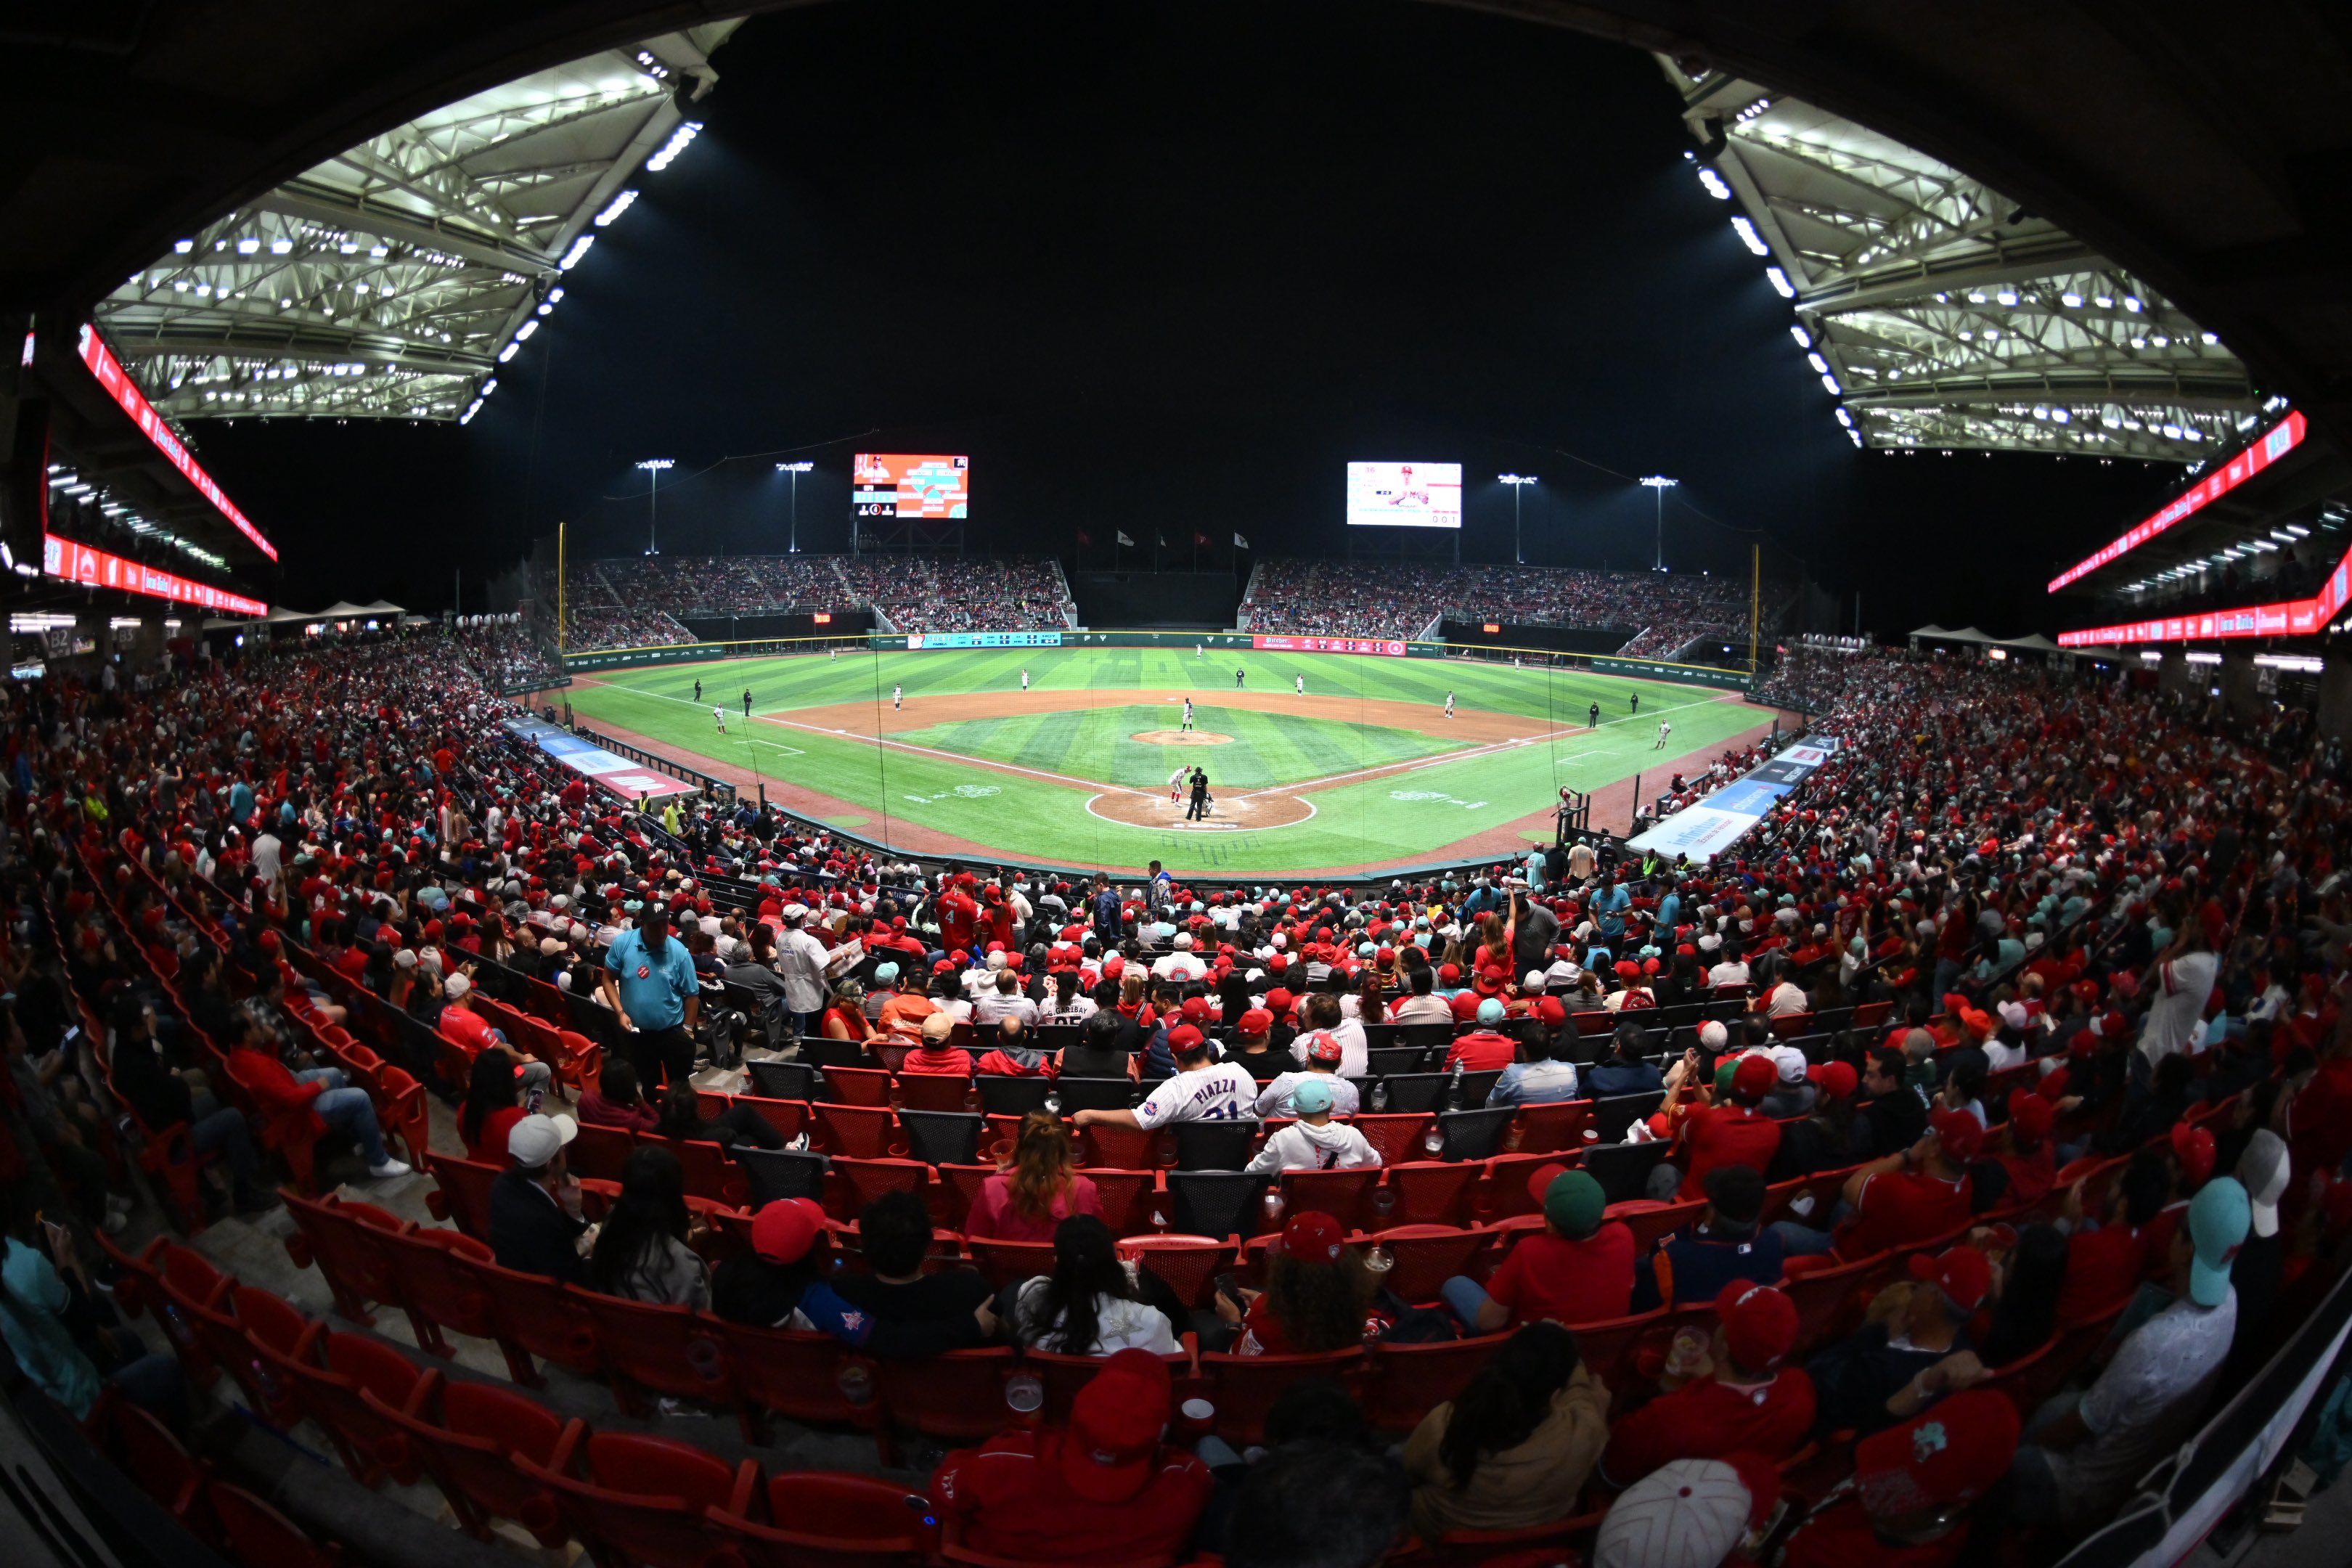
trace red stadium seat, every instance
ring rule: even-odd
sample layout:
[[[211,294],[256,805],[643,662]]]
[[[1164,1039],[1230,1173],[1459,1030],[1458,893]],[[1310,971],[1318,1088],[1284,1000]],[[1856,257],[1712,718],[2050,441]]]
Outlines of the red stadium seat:
[[[751,1108],[789,1143],[807,1130],[811,1108],[803,1101],[772,1099],[749,1095],[733,1096],[734,1104]]]
[[[1163,1156],[1161,1134],[1139,1128],[1107,1124],[1093,1124],[1083,1131],[1087,1166],[1138,1172],[1153,1172],[1169,1162]]]
[[[446,1357],[455,1352],[440,1331],[445,1329],[473,1337],[493,1338],[494,1325],[488,1302],[471,1276],[460,1272],[451,1255],[483,1261],[493,1260],[489,1246],[457,1230],[413,1226],[399,1234],[386,1233],[375,1240],[390,1258],[402,1305],[421,1349]]]
[[[714,1542],[751,1568],[855,1568],[929,1559],[939,1543],[939,1521],[927,1496],[869,1476],[814,1471],[776,1476],[767,1483],[765,1517],[779,1522],[771,1525],[750,1518],[742,1499],[706,1514]]]
[[[469,1279],[487,1305],[494,1337],[501,1348],[515,1383],[536,1387],[542,1382],[532,1359],[543,1358],[584,1374],[593,1374],[600,1365],[593,1323],[565,1285],[551,1279],[502,1268],[491,1260],[450,1254],[451,1269],[462,1279]]]
[[[1885,1254],[1802,1273],[1792,1273],[1784,1288],[1799,1310],[1799,1332],[1793,1355],[1800,1357],[1841,1334],[1859,1315],[1870,1294],[1894,1272],[1896,1265]]]
[[[581,1445],[571,1470],[558,1470],[517,1455],[516,1468],[550,1489],[572,1534],[587,1545],[599,1563],[640,1564],[646,1568],[707,1568],[711,1547],[705,1521],[709,1510],[728,1508],[741,1487],[746,1492],[758,1486],[759,1466],[750,1458],[734,1467],[684,1443],[637,1434],[597,1433]]]
[[[1359,1114],[1349,1121],[1380,1155],[1384,1167],[1427,1158],[1424,1139],[1435,1118],[1427,1112],[1387,1114]]]
[[[1420,1226],[1460,1226],[1465,1223],[1470,1199],[1486,1169],[1480,1162],[1418,1162],[1390,1166],[1386,1183],[1397,1200],[1392,1224]]]
[[[646,1395],[668,1395],[732,1408],[728,1363],[720,1339],[712,1330],[713,1320],[687,1307],[636,1302],[573,1287],[570,1295],[592,1325],[601,1362],[624,1412],[642,1417],[654,1414],[653,1401]]]
[[[103,1426],[110,1449],[123,1470],[158,1504],[180,1522],[201,1534],[210,1530],[209,1515],[202,1503],[208,1472],[154,1416],[125,1398],[110,1394],[102,1397]]]
[[[731,1323],[713,1319],[711,1325],[727,1357],[747,1439],[756,1441],[763,1412],[810,1425],[854,1426],[869,1431],[878,1428],[885,1414],[873,1394],[872,1362],[855,1354],[829,1334]]]
[[[626,1162],[635,1146],[635,1135],[631,1130],[579,1122],[576,1136],[564,1153],[569,1170],[582,1178],[619,1182]]]
[[[970,1110],[974,1092],[970,1079],[954,1076],[915,1073],[898,1075],[891,1081],[900,1109],[947,1112],[963,1112]]]
[[[889,1102],[890,1073],[877,1068],[828,1068],[824,1069],[824,1088],[821,1098],[824,1103],[886,1109]]]
[[[1215,1407],[1214,1431],[1236,1448],[1264,1442],[1265,1416],[1284,1392],[1297,1383],[1327,1379],[1339,1382],[1355,1394],[1364,1387],[1367,1374],[1366,1352],[1360,1346],[1314,1354],[1244,1356],[1206,1352],[1199,1358],[1205,1398]]]
[[[1210,1304],[1214,1279],[1234,1258],[1233,1246],[1213,1237],[1175,1235],[1124,1237],[1118,1245],[1120,1254],[1160,1278],[1188,1307],[1203,1308]]]
[[[490,1539],[492,1521],[515,1520],[532,1531],[543,1547],[560,1547],[567,1538],[548,1489],[516,1466],[518,1456],[551,1471],[567,1469],[587,1432],[583,1421],[562,1419],[535,1400],[486,1383],[450,1383],[439,1389],[437,1423],[424,1411],[395,1410],[362,1389],[371,1412],[386,1426],[386,1444],[405,1443],[405,1454],[439,1487],[462,1528],[478,1538]]]
[[[1151,1216],[1161,1199],[1159,1173],[1151,1171],[1087,1168],[1081,1172],[1096,1184],[1101,1217],[1115,1237],[1141,1235],[1154,1228]]]
[[[935,1166],[936,1183],[931,1194],[937,1220],[946,1228],[961,1231],[985,1182],[998,1172],[996,1165],[944,1163]]]
[[[1454,1276],[1479,1274],[1478,1262],[1494,1239],[1488,1232],[1437,1225],[1418,1225],[1392,1228],[1371,1237],[1369,1243],[1384,1247],[1393,1262],[1381,1285],[1410,1304],[1434,1302],[1444,1281]]]
[[[1646,1258],[1663,1237],[1702,1218],[1709,1205],[1704,1198],[1676,1203],[1658,1203],[1643,1200],[1610,1205],[1604,1215],[1608,1220],[1624,1223],[1633,1235],[1636,1258]]]
[[[1360,1229],[1371,1219],[1371,1194],[1380,1184],[1382,1173],[1377,1166],[1355,1169],[1325,1171],[1303,1170],[1284,1172],[1279,1183],[1286,1215],[1310,1211],[1330,1214],[1347,1230]]]
[[[258,1498],[238,1487],[215,1481],[206,1490],[205,1500],[232,1556],[247,1568],[339,1568],[343,1561],[340,1547],[318,1545],[297,1526]]]
[[[844,1183],[848,1213],[837,1217],[852,1218],[868,1204],[888,1193],[911,1192],[929,1198],[932,1168],[919,1161],[897,1158],[862,1158],[835,1157],[831,1169]],[[818,1107],[820,1118],[827,1108]]]
[[[992,1286],[999,1289],[1042,1274],[1051,1274],[1055,1260],[1055,1246],[1049,1242],[1014,1242],[988,1237],[966,1237],[964,1244],[978,1268]]]
[[[323,1351],[323,1365],[308,1354],[283,1355],[264,1345],[261,1352],[289,1385],[296,1406],[327,1434],[352,1477],[369,1488],[378,1485],[385,1476],[383,1439],[394,1431],[369,1405],[362,1392],[373,1392],[379,1405],[396,1410],[414,1410],[431,1398],[441,1374],[422,1371],[389,1345],[356,1333],[331,1333],[316,1324],[299,1349]],[[402,1468],[392,1475],[405,1485],[416,1479],[412,1457],[401,1451]]]
[[[1003,1384],[1015,1368],[1014,1352],[1008,1346],[953,1351],[922,1360],[877,1362],[878,1393],[891,1422],[935,1438],[959,1443],[982,1441],[1005,1427],[1013,1418],[1003,1399]]]
[[[824,1152],[840,1158],[876,1159],[889,1157],[898,1136],[895,1114],[887,1105],[873,1107],[822,1103],[813,1105],[813,1142]]]
[[[250,1400],[251,1410],[281,1427],[290,1425],[301,1415],[292,1391],[276,1373],[265,1352],[289,1356],[308,1354],[303,1341],[315,1325],[288,1302],[268,1291],[239,1285],[233,1292],[237,1336],[235,1360],[223,1363]]]
[[[1552,1154],[1578,1151],[1584,1147],[1584,1131],[1592,1124],[1592,1108],[1591,1100],[1569,1101],[1520,1105],[1513,1125],[1513,1152],[1524,1154]]]
[[[400,1230],[405,1223],[374,1205],[328,1197],[315,1200],[289,1190],[280,1192],[299,1232],[286,1240],[287,1252],[299,1268],[316,1265],[328,1284],[339,1316],[363,1326],[374,1323],[370,1303],[396,1303],[398,1289],[390,1253],[383,1243],[383,1235]]]
[[[1376,1431],[1410,1433],[1435,1405],[1451,1401],[1509,1336],[1506,1333],[1420,1344],[1379,1343],[1372,1351],[1370,1383],[1365,1400],[1366,1416]]]
[[[488,1240],[489,1190],[501,1172],[500,1166],[445,1156],[435,1161],[432,1173],[438,1189],[426,1194],[427,1209],[437,1218],[451,1221],[463,1232],[485,1242]]]

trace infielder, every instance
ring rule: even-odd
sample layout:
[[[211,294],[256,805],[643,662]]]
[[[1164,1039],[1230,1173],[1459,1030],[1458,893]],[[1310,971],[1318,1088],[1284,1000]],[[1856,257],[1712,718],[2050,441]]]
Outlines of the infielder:
[[[1296,689],[1297,694],[1304,696],[1304,683],[1303,673],[1295,676]]]
[[[712,711],[719,733],[722,734],[726,733],[723,707],[714,705]]]
[[[894,684],[893,694],[894,711],[902,710],[903,700],[903,686],[898,684]]]
[[[1671,724],[1669,721],[1662,720],[1659,726],[1658,738],[1653,749],[1664,749],[1671,733]]]
[[[1030,689],[1030,676],[1024,666],[1020,672],[1021,689],[1024,692]]]
[[[1454,695],[1450,689],[1446,695],[1444,701],[1444,717],[1450,720],[1455,716],[1455,700]]]

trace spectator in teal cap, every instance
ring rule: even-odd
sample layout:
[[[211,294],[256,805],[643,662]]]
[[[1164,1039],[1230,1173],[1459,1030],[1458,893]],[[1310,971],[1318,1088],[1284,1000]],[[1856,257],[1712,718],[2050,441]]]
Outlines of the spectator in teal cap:
[[[2012,1468],[2015,1515],[2026,1522],[2056,1526],[2072,1536],[2107,1520],[2152,1466],[2175,1451],[2196,1428],[2221,1380],[2235,1332],[2238,1305],[2231,1268],[2251,1228],[2251,1202],[2242,1184],[2224,1175],[2208,1182],[2190,1202],[2186,1223],[2175,1232],[2170,1255],[2175,1301],[2129,1333],[2105,1369],[2087,1390],[2060,1393],[2032,1416]]]
[[[1349,1123],[1333,1121],[1334,1096],[1326,1077],[1310,1076],[1302,1078],[1288,1093],[1297,1120],[1274,1131],[1246,1168],[1250,1173],[1265,1174],[1289,1170],[1323,1170],[1378,1167],[1381,1159],[1364,1136]]]

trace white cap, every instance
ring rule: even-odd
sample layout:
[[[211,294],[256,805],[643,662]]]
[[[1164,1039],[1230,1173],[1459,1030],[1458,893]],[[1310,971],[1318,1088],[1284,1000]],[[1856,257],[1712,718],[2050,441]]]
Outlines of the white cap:
[[[1720,1020],[1710,1020],[1702,1025],[1698,1032],[1698,1037],[1701,1045],[1711,1050],[1720,1049],[1727,1041],[1727,1030]]]
[[[783,906],[780,912],[780,918],[787,923],[796,922],[806,918],[810,911],[807,906],[799,902],[793,902]]]
[[[1539,968],[1533,968],[1527,972],[1521,984],[1521,989],[1532,991],[1544,988],[1546,982],[1545,971]]]
[[[575,1139],[579,1126],[571,1116],[537,1114],[521,1118],[509,1131],[507,1153],[515,1163],[530,1170],[544,1167],[562,1148]]]
[[[472,990],[472,982],[464,973],[452,973],[445,982],[445,991],[447,997],[452,1000],[461,999]]]
[[[1671,1462],[1623,1491],[1612,1505],[1593,1545],[1594,1568],[1717,1568],[1748,1534],[1754,1504],[1748,1487],[1733,1465],[1712,1459],[1684,1459]]]
[[[1773,1047],[1769,1053],[1776,1066],[1779,1081],[1784,1084],[1802,1083],[1806,1080],[1809,1063],[1804,1051],[1800,1047],[1789,1044]]]
[[[1172,946],[1177,951],[1190,951],[1192,945],[1192,939],[1188,932],[1179,931],[1173,938]]]

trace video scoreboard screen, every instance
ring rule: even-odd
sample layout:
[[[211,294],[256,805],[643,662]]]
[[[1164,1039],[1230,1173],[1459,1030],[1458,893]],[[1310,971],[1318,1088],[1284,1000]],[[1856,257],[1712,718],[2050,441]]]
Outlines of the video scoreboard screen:
[[[1457,529],[1461,528],[1462,469],[1459,463],[1399,462],[1349,462],[1347,472],[1347,523],[1351,526],[1404,527]]]
[[[854,515],[860,517],[892,517],[912,519],[962,519],[968,516],[969,456],[889,454],[858,454],[854,462]]]

